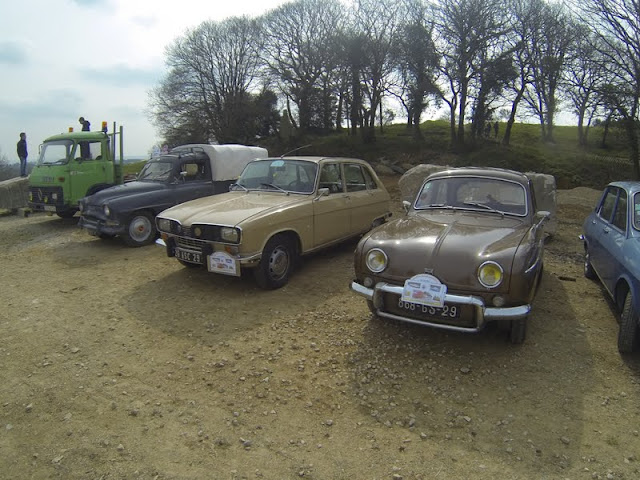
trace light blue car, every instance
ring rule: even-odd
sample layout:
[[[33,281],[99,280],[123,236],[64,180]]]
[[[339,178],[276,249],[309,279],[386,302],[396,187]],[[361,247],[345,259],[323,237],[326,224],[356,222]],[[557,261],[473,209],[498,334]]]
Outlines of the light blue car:
[[[585,220],[583,227],[584,234],[580,236],[584,244],[585,253],[584,262],[584,273],[587,278],[600,280],[611,297],[621,314],[618,342],[618,348],[621,353],[630,353],[635,350],[638,344],[640,301],[640,182],[635,181],[611,182],[605,189],[596,207]]]

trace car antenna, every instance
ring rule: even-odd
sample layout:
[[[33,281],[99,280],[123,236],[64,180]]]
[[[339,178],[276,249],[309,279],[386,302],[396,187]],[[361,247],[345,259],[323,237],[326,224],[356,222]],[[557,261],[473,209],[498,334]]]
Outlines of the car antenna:
[[[306,144],[308,145],[301,146],[294,149],[281,155],[280,158],[282,158],[291,154],[292,153],[302,149],[307,148],[312,146],[312,144]]]

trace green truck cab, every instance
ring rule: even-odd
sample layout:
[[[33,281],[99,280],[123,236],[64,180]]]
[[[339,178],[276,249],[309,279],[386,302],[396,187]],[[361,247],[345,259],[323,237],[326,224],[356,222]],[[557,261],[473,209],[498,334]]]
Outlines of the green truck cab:
[[[46,138],[41,146],[38,160],[29,177],[29,207],[34,211],[44,211],[53,212],[63,218],[71,218],[78,210],[78,201],[82,198],[114,185],[123,183],[122,159],[123,159],[122,127],[116,132],[115,122],[112,133],[108,134],[105,121],[101,132],[85,131],[63,133]],[[119,144],[119,161],[116,160],[116,139]]]

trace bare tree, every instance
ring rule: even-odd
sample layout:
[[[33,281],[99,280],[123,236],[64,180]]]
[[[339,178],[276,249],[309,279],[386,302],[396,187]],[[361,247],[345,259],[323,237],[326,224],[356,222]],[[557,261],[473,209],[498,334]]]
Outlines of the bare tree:
[[[600,51],[604,58],[608,81],[603,90],[606,94],[606,101],[615,108],[624,124],[635,178],[640,180],[640,156],[638,127],[640,99],[640,6],[637,0],[586,0],[577,4],[585,15],[584,19],[588,22],[599,39]]]
[[[471,88],[481,89],[482,75],[489,64],[502,53],[500,43],[508,28],[504,19],[505,6],[501,0],[440,0],[434,6],[437,37],[436,45],[442,58],[441,71],[447,88],[441,90],[441,98],[449,105],[451,128],[452,144],[460,146],[465,144],[465,131],[466,113],[469,106]]]
[[[222,142],[251,140],[255,132],[251,131],[247,117],[253,97],[252,92],[258,87],[257,80],[260,64],[261,37],[257,22],[246,17],[233,17],[220,22],[207,21],[178,39],[167,49],[167,63],[169,70],[166,76],[152,93],[152,115],[166,138],[177,138],[189,141],[208,141],[213,139]]]
[[[578,145],[586,147],[589,128],[593,119],[598,113],[604,101],[601,93],[602,87],[608,82],[603,59],[597,44],[598,40],[586,26],[579,26],[577,30],[576,39],[567,59],[563,87],[573,106],[574,111],[578,119]]]
[[[545,4],[543,0],[512,0],[507,4],[513,18],[512,28],[507,40],[510,49],[514,50],[513,64],[517,74],[511,83],[507,85],[507,89],[510,93],[511,106],[502,141],[503,145],[509,145],[513,126],[517,115],[518,109],[528,87],[534,81],[533,70],[532,39],[539,28],[538,24]]]
[[[331,95],[334,68],[338,61],[337,40],[340,36],[345,15],[344,8],[338,0],[298,0],[283,5],[271,11],[264,16],[266,62],[272,79],[288,102],[296,106],[298,121],[298,127],[304,131],[312,127],[326,128],[330,122],[328,110],[332,102]],[[290,112],[292,119],[295,112]]]
[[[557,94],[561,83],[566,57],[576,36],[574,24],[566,8],[562,4],[552,3],[544,3],[540,13],[540,17],[532,36],[530,45],[531,53],[533,82],[527,90],[524,97],[529,108],[539,119],[543,140],[552,142],[555,116],[558,110],[558,103]]]
[[[415,139],[420,139],[422,135],[420,129],[420,119],[424,110],[428,105],[427,96],[437,93],[436,78],[439,61],[433,39],[433,23],[425,4],[419,0],[409,0],[407,4],[406,19],[402,24],[399,32],[397,46],[398,57],[397,70],[399,78],[397,88],[399,92],[392,88],[390,93],[396,97],[404,107],[407,113],[407,124],[412,128]]]
[[[391,76],[395,66],[394,49],[400,24],[399,19],[399,14],[402,4],[396,0],[355,0],[353,10],[353,23],[351,27],[353,31],[354,45],[351,55],[353,63],[357,63],[357,70],[352,73],[354,80],[357,73],[359,80],[359,85],[358,89],[362,99],[360,111],[364,127],[362,131],[365,141],[375,141],[375,128],[376,112],[380,109],[384,92],[388,89]],[[353,56],[360,54],[360,59],[356,60]],[[355,81],[351,86],[356,89]],[[357,93],[353,93],[354,99]]]

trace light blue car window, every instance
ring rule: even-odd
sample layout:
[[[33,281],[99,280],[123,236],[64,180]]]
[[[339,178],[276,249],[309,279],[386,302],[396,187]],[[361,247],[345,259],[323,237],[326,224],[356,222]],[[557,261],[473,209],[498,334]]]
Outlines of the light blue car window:
[[[620,192],[614,215],[612,222],[614,226],[618,227],[621,231],[626,232],[627,220],[627,196],[626,191],[620,189]]]
[[[617,195],[617,188],[609,187],[605,197],[598,213],[601,218],[607,222],[611,222],[612,216],[614,209],[616,201]]]

